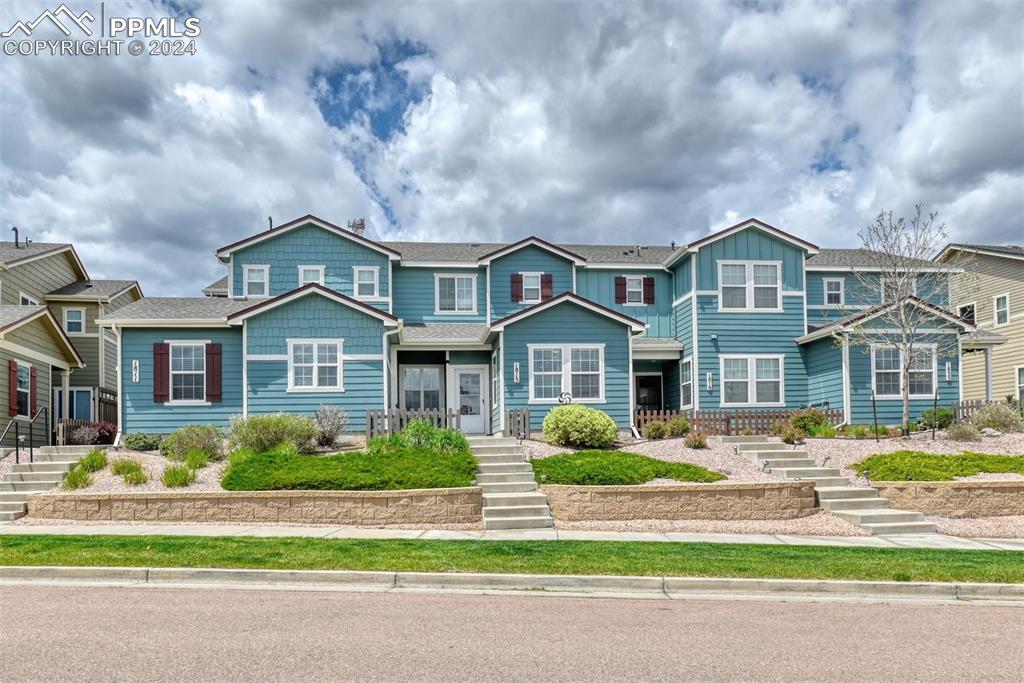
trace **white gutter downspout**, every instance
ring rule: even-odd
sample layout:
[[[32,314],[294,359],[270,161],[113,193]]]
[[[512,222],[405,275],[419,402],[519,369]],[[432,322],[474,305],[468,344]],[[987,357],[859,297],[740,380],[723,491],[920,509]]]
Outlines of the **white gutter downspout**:
[[[383,408],[386,415],[389,407],[390,390],[388,371],[390,367],[389,343],[388,338],[390,335],[397,334],[401,331],[401,322],[396,329],[384,332],[382,336],[382,364],[383,376],[382,380],[383,384]]]
[[[119,448],[123,433],[124,424],[123,403],[123,377],[122,338],[120,329],[116,325],[112,325],[111,328],[115,334],[116,338],[117,360],[116,366],[117,372],[117,400],[118,426],[113,445]],[[67,403],[67,389],[65,389],[65,406]],[[67,415],[68,408],[66,406],[64,415]],[[70,369],[65,376],[70,374]]]

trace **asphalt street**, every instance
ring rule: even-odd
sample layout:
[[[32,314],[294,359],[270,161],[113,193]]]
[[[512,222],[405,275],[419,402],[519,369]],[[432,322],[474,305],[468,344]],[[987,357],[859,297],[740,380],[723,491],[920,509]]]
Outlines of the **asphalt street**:
[[[1016,607],[735,600],[659,600],[439,594],[361,593],[212,589],[0,586],[0,678],[11,681],[214,680],[219,681],[408,680],[778,680],[795,681],[1020,680],[1024,671],[1024,609]]]

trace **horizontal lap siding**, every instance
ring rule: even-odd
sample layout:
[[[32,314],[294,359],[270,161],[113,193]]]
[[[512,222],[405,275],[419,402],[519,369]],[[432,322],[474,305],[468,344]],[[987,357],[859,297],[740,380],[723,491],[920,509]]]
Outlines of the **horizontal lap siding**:
[[[7,305],[20,305],[19,292],[23,292],[41,303],[45,303],[44,298],[48,293],[79,280],[79,277],[72,264],[72,258],[69,251],[13,267],[2,274],[2,287],[0,287],[0,303]]]
[[[343,365],[343,392],[287,392],[287,361],[250,361],[248,365],[249,397],[248,412],[253,415],[281,412],[298,413],[311,416],[320,405],[327,404],[343,409],[348,413],[347,431],[359,431],[365,428],[365,414],[367,410],[380,410],[383,405],[383,361],[344,360]]]
[[[117,353],[116,340],[111,333],[106,332],[102,338],[102,346],[104,357],[104,373],[101,386],[116,391],[117,385]]]
[[[672,337],[672,288],[671,275],[667,272],[653,270],[649,271],[635,270],[624,271],[604,270],[579,270],[577,277],[577,292],[580,296],[629,316],[649,325],[646,336],[667,338]],[[615,278],[627,276],[653,277],[655,282],[655,304],[640,306],[626,306],[615,302]]]
[[[814,271],[807,274],[808,307],[824,306],[824,279],[842,279],[844,283],[844,305],[848,307],[866,306],[879,303],[880,297],[878,276],[868,273],[857,275],[847,271]],[[944,277],[920,274],[917,279],[917,293],[922,298],[937,306],[945,307],[948,300]],[[857,312],[856,310],[846,310],[845,314]]]
[[[528,246],[500,258],[491,263],[491,295],[492,321],[501,318],[524,309],[528,305],[511,301],[511,274],[522,272],[538,272],[552,274],[553,297],[573,289],[573,272],[574,266],[570,261],[538,247]]]
[[[548,404],[528,404],[529,382],[529,362],[527,344],[544,344],[605,343],[605,403],[588,405],[608,413],[622,430],[628,428],[630,423],[629,386],[630,378],[627,327],[567,302],[555,307],[534,315],[510,326],[504,331],[505,396],[507,409],[524,408],[530,409],[532,430],[540,431],[547,412],[555,406]],[[520,384],[513,383],[513,365],[516,361],[520,364]]]
[[[692,355],[693,347],[692,331],[693,325],[692,313],[693,299],[692,297],[681,303],[675,306],[673,311],[674,323],[674,337],[684,345],[683,353],[683,357]]]
[[[226,428],[231,417],[242,413],[242,346],[240,329],[143,329],[123,328],[122,333],[122,357],[121,368],[123,413],[122,432],[127,433],[141,432],[167,434],[184,425],[191,424],[214,424]],[[208,406],[168,406],[153,403],[153,344],[167,340],[194,340],[210,340],[222,344],[222,401]],[[132,382],[132,362],[139,360],[139,383]]]
[[[60,360],[67,362],[65,346],[57,341],[57,333],[48,323],[44,322],[43,318],[39,318],[18,328],[6,333],[3,338],[7,341]],[[73,377],[78,378],[83,369],[79,368],[73,370]]]
[[[9,363],[12,359],[23,365],[29,365],[37,370],[37,408],[48,406],[50,401],[52,381],[51,368],[37,359],[25,357],[18,353],[5,348],[0,348],[0,386],[7,387],[9,379]],[[32,436],[32,445],[41,446],[48,444],[49,432],[49,425],[40,417],[33,427]],[[18,419],[19,429],[18,436],[24,436],[23,445],[28,445],[28,420]],[[15,428],[13,426],[3,440],[2,445],[6,447],[13,447],[17,444]],[[5,399],[4,422],[4,428],[11,418],[7,416],[6,403]]]
[[[298,288],[298,265],[325,265],[325,286],[353,297],[353,266],[379,266],[379,293],[381,297],[389,297],[390,287],[388,280],[388,257],[380,252],[314,226],[310,225],[285,232],[280,235],[235,252],[231,262],[233,295],[243,296],[243,265],[270,265],[270,295],[276,296]],[[388,304],[379,302],[372,304],[386,311]]]
[[[843,407],[843,384],[842,351],[841,347],[837,347],[831,337],[815,341],[802,347],[807,370],[808,402],[819,406],[826,402],[829,409],[839,409]]]
[[[396,265],[394,269],[395,290],[394,315],[411,324],[444,322],[451,323],[469,322],[482,323],[486,321],[486,281],[485,270],[481,268],[466,269],[452,268],[418,268],[400,267]],[[437,273],[472,275],[477,275],[477,314],[441,315],[435,314],[436,299],[435,286],[435,277]]]
[[[383,351],[383,323],[378,319],[345,305],[327,299],[318,295],[308,295],[302,298],[278,307],[247,321],[247,341],[249,354],[287,354],[287,339],[320,339],[331,340],[344,339],[344,354],[370,354],[381,355]]]

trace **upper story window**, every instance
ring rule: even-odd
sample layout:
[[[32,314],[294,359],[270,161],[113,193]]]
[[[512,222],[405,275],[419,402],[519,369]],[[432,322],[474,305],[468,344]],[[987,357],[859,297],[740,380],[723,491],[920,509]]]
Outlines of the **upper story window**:
[[[872,351],[873,387],[876,398],[897,398],[901,397],[903,360],[901,351],[896,346],[873,346]],[[920,345],[913,350],[909,371],[909,393],[911,398],[933,397],[935,391],[936,379],[935,345]]]
[[[720,310],[733,311],[742,310],[755,311],[781,311],[780,292],[781,264],[777,262],[734,262],[724,261],[719,263],[719,292]]]
[[[325,267],[322,265],[300,265],[298,268],[298,278],[300,287],[309,284],[314,283],[323,286],[325,282]]]
[[[825,305],[832,306],[841,306],[845,304],[844,295],[844,279],[840,278],[826,278],[824,281]]]
[[[625,275],[615,277],[615,300],[617,305],[632,306],[638,306],[651,305],[655,303],[655,281],[653,277],[637,275]]]
[[[169,342],[170,364],[170,402],[205,402],[206,376],[206,346],[204,342],[191,343],[187,342]]]
[[[379,297],[379,267],[353,267],[354,297],[362,299]]]
[[[993,297],[994,316],[993,321],[995,326],[1000,326],[1008,324],[1009,320],[1009,293]]]
[[[976,325],[976,304],[972,302],[968,304],[964,304],[957,307],[957,316],[963,321],[971,325]]]
[[[243,267],[243,294],[247,297],[265,297],[269,295],[269,266],[263,265],[247,265]]]
[[[23,292],[19,292],[19,301],[20,305],[27,306],[34,306],[39,305],[38,300],[28,295]]]
[[[342,390],[342,367],[341,358],[343,341],[297,340],[288,340],[289,358],[288,391],[335,391]]]
[[[882,276],[880,283],[881,285],[881,295],[882,303],[887,303],[910,296],[916,296],[918,288],[916,276],[898,277],[886,276]]]
[[[541,287],[543,273],[521,273],[523,285],[523,293],[521,302],[525,304],[535,304],[541,301],[542,292]]]
[[[474,316],[477,312],[476,275],[446,274],[435,274],[435,314],[452,315],[465,314]]]
[[[83,334],[85,331],[85,310],[81,308],[68,308],[64,310],[64,329],[69,334]]]
[[[644,299],[643,294],[643,277],[626,276],[626,304],[642,304]]]

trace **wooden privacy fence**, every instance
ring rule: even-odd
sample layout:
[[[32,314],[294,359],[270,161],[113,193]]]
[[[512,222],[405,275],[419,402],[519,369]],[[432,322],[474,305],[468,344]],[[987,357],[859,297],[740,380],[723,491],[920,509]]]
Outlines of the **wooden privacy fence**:
[[[505,411],[505,418],[503,436],[518,438],[522,435],[525,438],[529,438],[531,429],[530,426],[530,414],[528,409],[513,409]]]
[[[968,420],[976,412],[980,409],[987,406],[997,404],[1003,404],[1006,402],[994,400],[992,401],[978,399],[971,400],[959,401],[952,404],[955,420],[959,422]],[[1024,403],[1020,403],[1017,407],[1024,413]]]
[[[412,420],[424,420],[439,428],[460,429],[460,414],[453,410],[421,410],[417,411],[409,410],[372,410],[366,412],[366,435],[367,439],[377,436],[401,432]]]
[[[119,424],[117,409],[117,395],[116,391],[100,388],[97,393],[96,404],[96,409],[97,421],[102,422],[108,422],[116,425]]]
[[[800,411],[782,409],[776,410],[727,411],[723,410],[690,411],[686,410],[634,410],[634,424],[642,435],[646,424],[653,421],[665,421],[674,417],[683,416],[689,423],[692,430],[709,435],[735,435],[748,431],[757,434],[768,434],[773,426]],[[843,420],[843,410],[821,410],[832,425],[839,425]]]
[[[61,446],[70,444],[70,437],[74,430],[80,427],[93,425],[93,421],[61,418],[57,420],[56,431],[56,443]]]

